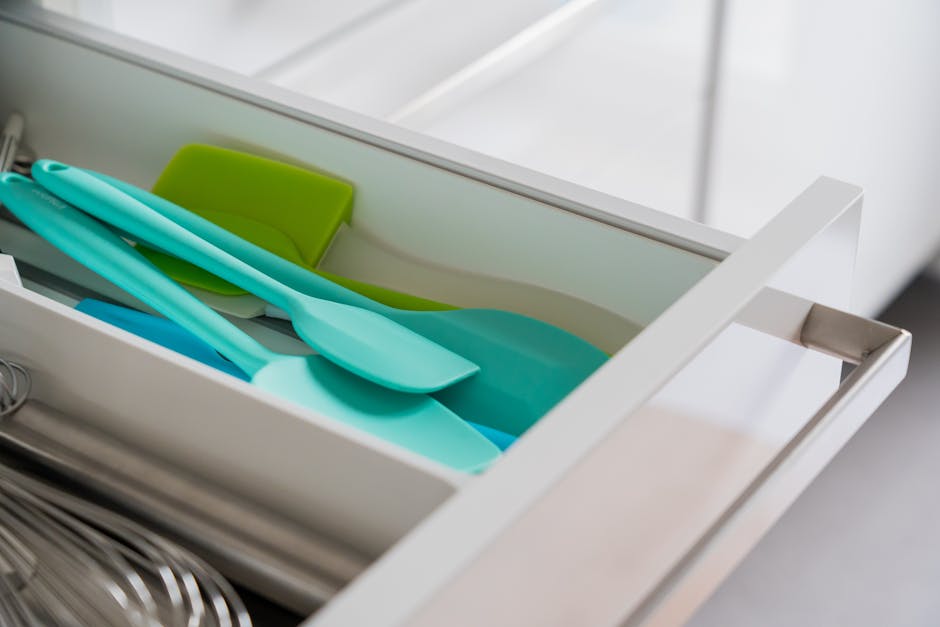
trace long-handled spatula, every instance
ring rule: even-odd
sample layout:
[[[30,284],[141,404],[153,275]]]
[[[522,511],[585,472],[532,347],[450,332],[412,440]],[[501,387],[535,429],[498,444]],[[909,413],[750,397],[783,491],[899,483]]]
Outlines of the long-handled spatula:
[[[84,171],[119,189],[220,248],[246,261],[270,276],[300,292],[380,313],[471,360],[481,367],[479,373],[434,395],[462,417],[519,436],[607,360],[607,355],[589,343],[557,327],[526,316],[495,309],[469,309],[438,311],[407,311],[387,306],[343,287],[253,244],[183,208],[150,192],[101,173]],[[36,172],[37,179],[51,182],[58,172]]]
[[[329,360],[358,375],[395,390],[418,393],[440,390],[476,373],[479,369],[476,364],[378,313],[300,293],[239,258],[223,250],[157,212],[146,204],[76,168],[50,160],[39,160],[32,166],[33,177],[41,185],[64,200],[137,239],[148,243],[206,269],[219,276],[252,292],[287,311],[299,336]]]
[[[86,298],[75,305],[75,309],[112,325],[139,336],[244,380],[251,379],[231,362],[220,356],[216,350],[172,320],[121,306],[90,298]],[[493,428],[468,421],[466,422],[503,451],[514,443],[516,438]]]
[[[369,382],[318,356],[290,356],[271,351],[237,328],[167,277],[110,229],[64,202],[27,178],[13,173],[0,174],[0,200],[24,223],[55,246],[201,338],[249,375],[253,384],[276,395],[460,470],[479,472],[499,456],[499,449],[435,399],[425,395],[397,392]]]

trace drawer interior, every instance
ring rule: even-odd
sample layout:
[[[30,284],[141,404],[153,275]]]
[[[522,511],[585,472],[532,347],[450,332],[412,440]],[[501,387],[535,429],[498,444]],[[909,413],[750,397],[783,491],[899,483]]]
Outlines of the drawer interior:
[[[4,50],[27,45],[44,69],[42,74],[11,62],[1,67],[7,87],[0,102],[5,112],[17,107],[29,116],[26,142],[39,154],[102,171],[148,187],[172,155],[184,144],[198,142],[227,146],[316,168],[353,182],[357,188],[353,224],[418,257],[465,270],[502,276],[559,290],[609,308],[640,326],[645,326],[715,265],[712,260],[572,213],[447,170],[447,164],[431,164],[420,156],[408,158],[348,129],[329,130],[329,122],[305,115],[274,112],[245,100],[219,94],[217,90],[6,23],[3,27]]]
[[[142,186],[151,185],[167,161],[181,145],[200,142],[234,148],[317,169],[353,182],[357,190],[352,225],[427,263],[538,285],[577,297],[623,316],[625,326],[609,341],[611,353],[643,329],[716,265],[713,259],[539,199],[536,192],[467,173],[459,165],[367,133],[364,117],[360,126],[347,126],[234,90],[239,79],[222,82],[126,54],[117,55],[7,21],[0,22],[0,117],[16,109],[27,117],[26,144],[39,155],[102,171]],[[383,553],[439,505],[475,480],[282,401],[240,382],[71,310],[74,299],[91,292],[134,305],[134,301],[49,247],[19,225],[0,221],[0,249],[22,259],[26,288],[0,286],[0,353],[21,361],[37,374],[36,399],[155,455],[161,459],[283,515],[371,559]],[[244,321],[244,327],[272,347],[298,351],[298,342],[276,326]],[[29,50],[30,64],[17,63],[17,50]]]

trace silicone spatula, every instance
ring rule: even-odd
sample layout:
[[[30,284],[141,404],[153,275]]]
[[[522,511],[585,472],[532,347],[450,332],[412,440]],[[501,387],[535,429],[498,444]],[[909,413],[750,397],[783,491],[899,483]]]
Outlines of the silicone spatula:
[[[214,146],[194,144],[182,147],[170,160],[151,191],[292,262],[315,271],[341,285],[394,308],[412,310],[438,310],[465,307],[504,309],[533,317],[565,329],[613,353],[641,330],[635,323],[603,307],[551,289],[438,264],[414,255],[350,223],[353,187],[343,180],[274,160]],[[215,308],[242,317],[278,313],[244,295],[235,287],[200,269],[158,253],[147,254],[166,273],[187,285],[199,288],[198,295]],[[403,292],[425,296],[422,300]]]
[[[109,228],[64,202],[25,177],[17,174],[0,173],[0,200],[32,230],[69,255],[200,337],[250,376],[253,385],[311,410],[409,449],[457,469],[472,472],[483,469],[499,457],[499,449],[436,400],[425,395],[400,393],[369,382],[317,355],[295,356],[276,353],[263,346],[195,298],[151,264]]]
[[[44,158],[36,162],[32,169],[34,179],[57,196],[134,237],[210,270],[215,274],[244,287],[287,312],[298,335],[325,357],[353,373],[390,388],[402,391],[420,393],[439,390],[476,373],[479,368],[470,361],[377,313],[300,293],[239,258],[223,250],[157,212],[144,203],[76,168]]]
[[[251,380],[246,374],[231,362],[222,357],[217,351],[181,326],[168,319],[149,314],[125,307],[87,298],[74,305],[76,310],[129,332],[243,380]]]
[[[210,346],[176,323],[168,319],[121,306],[90,298],[86,298],[74,306],[76,310],[194,359],[243,380],[251,380],[248,376],[231,362],[225,359]],[[492,428],[469,421],[467,423],[503,451],[515,442],[515,437]]]
[[[296,264],[313,269],[329,248],[340,225],[350,220],[354,190],[352,185],[340,179],[254,155],[207,145],[194,144],[182,147],[167,165],[153,188],[154,193],[188,208],[205,218]],[[140,251],[168,274],[185,284],[199,289],[201,297],[206,292],[227,296],[245,295],[245,291],[199,267],[143,246]],[[441,310],[455,307],[325,272],[320,273],[331,280],[393,307],[418,310]],[[244,317],[259,315],[264,306],[256,302],[252,307],[246,299],[211,299],[210,304]]]
[[[516,435],[521,434],[607,360],[607,355],[589,343],[561,329],[532,318],[500,310],[470,309],[443,311],[407,311],[391,308],[329,281],[253,244],[183,208],[150,192],[103,174],[85,171],[90,175],[134,197],[195,234],[299,291],[378,312],[467,357],[481,367],[478,374],[437,393],[436,397],[464,418]]]

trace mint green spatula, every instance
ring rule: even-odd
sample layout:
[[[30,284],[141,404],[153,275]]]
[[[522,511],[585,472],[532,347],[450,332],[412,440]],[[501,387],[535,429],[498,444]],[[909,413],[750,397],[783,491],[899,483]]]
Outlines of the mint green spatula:
[[[77,168],[49,160],[39,160],[32,166],[33,177],[39,184],[66,201],[137,239],[197,265],[257,295],[288,312],[297,334],[326,358],[358,375],[395,390],[418,393],[440,390],[476,373],[480,369],[474,363],[378,313],[301,293],[165,217],[143,202]]]
[[[150,192],[100,173],[85,172],[119,189],[220,248],[244,260],[297,291],[378,312],[480,365],[480,373],[436,393],[435,397],[463,418],[519,436],[607,360],[607,355],[586,341],[557,327],[526,316],[496,309],[468,309],[441,311],[409,311],[393,308],[345,288],[255,245],[179,206]]]
[[[369,382],[316,355],[301,357],[272,352],[238,329],[171,280],[110,229],[62,201],[28,179],[18,174],[0,173],[0,201],[30,228],[66,253],[203,339],[249,375],[253,384],[276,395],[460,470],[471,472],[482,470],[500,456],[499,449],[436,400],[424,395],[396,392]]]

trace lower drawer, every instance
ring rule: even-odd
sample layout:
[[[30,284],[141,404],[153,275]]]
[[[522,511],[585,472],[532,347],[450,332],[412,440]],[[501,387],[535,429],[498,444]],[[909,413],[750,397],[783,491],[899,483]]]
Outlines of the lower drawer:
[[[36,377],[33,408],[5,427],[8,438],[34,438],[66,467],[81,468],[106,489],[116,490],[207,552],[230,574],[261,592],[310,614],[310,625],[606,625],[624,621],[674,623],[709,591],[904,375],[909,338],[902,332],[816,304],[844,305],[856,239],[860,190],[848,184],[821,178],[749,243],[498,162],[38,13],[2,9],[0,24],[0,116],[16,108],[29,119],[28,142],[36,152],[148,185],[180,144],[203,142],[251,150],[324,169],[356,183],[355,225],[435,263],[531,283],[576,296],[624,317],[623,333],[611,338],[613,357],[481,476],[459,474],[75,312],[68,305],[68,285],[124,297],[14,224],[0,222],[0,247],[25,263],[26,288],[0,285],[0,354],[24,363]],[[261,325],[246,323],[252,332],[270,342],[290,341]],[[840,384],[843,359],[862,364]],[[14,62],[17,50],[30,50],[31,67]]]

